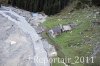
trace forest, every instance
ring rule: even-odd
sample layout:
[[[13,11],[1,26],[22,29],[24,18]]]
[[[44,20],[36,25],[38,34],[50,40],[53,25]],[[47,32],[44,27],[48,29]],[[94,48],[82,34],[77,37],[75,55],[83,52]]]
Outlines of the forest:
[[[77,1],[78,8],[79,6],[83,6],[83,4],[92,5],[100,6],[100,0],[0,0],[1,5],[3,3],[4,4],[6,4],[4,3],[9,4],[13,6],[19,7],[19,8],[27,10],[33,12],[43,12],[48,15],[53,15],[59,12],[66,6],[67,6],[72,3],[76,1]]]

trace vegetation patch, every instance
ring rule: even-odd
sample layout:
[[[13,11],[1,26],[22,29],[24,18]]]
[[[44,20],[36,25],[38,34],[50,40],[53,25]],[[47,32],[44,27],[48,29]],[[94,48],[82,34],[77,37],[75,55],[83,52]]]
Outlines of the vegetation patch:
[[[93,11],[95,10],[97,11],[98,9],[94,7],[89,8],[91,9],[88,9],[84,8],[86,9],[75,10],[74,12],[70,13],[67,12],[66,9],[64,10],[60,13],[54,16],[52,16],[48,17],[46,21],[42,24],[46,27],[47,31],[52,28],[60,24],[62,24],[75,23],[79,25],[74,29],[68,32],[63,33],[55,38],[53,38],[49,36],[47,36],[48,34],[44,32],[44,38],[45,36],[48,40],[50,42],[54,45],[55,45],[56,48],[58,53],[58,57],[64,57],[62,58],[69,57],[74,58],[76,56],[80,56],[78,57],[85,56],[83,57],[90,56],[92,52],[94,47],[95,47],[93,43],[94,41],[94,39],[98,40],[94,37],[96,37],[98,36],[94,33],[98,33],[99,35],[99,30],[97,30],[100,28],[100,27],[96,27],[99,28],[97,29],[95,29],[92,23],[92,21],[97,20],[98,17],[94,15],[96,15],[97,14]],[[84,64],[80,63],[78,64],[70,64],[73,66],[84,66]],[[58,65],[54,65],[52,66],[56,66]]]

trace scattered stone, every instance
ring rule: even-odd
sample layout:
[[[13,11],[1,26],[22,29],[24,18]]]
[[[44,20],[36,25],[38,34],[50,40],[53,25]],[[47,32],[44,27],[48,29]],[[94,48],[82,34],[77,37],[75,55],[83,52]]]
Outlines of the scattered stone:
[[[34,27],[37,33],[40,34],[45,31],[43,27],[37,26],[39,27]]]
[[[51,58],[58,56],[57,55],[57,51],[56,51],[54,46],[50,44],[48,46],[48,43],[46,39],[45,40],[44,38],[43,43],[45,49],[48,53],[48,57]]]

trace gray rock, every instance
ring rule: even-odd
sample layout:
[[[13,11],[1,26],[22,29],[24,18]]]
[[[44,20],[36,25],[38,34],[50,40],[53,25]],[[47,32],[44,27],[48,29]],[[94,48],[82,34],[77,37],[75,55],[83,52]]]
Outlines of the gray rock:
[[[35,54],[34,50],[33,46],[34,48],[34,46],[30,37],[30,36],[25,33],[19,28],[18,29],[17,25],[13,24],[15,23],[11,21],[1,15],[0,16],[0,66],[35,66],[34,61],[33,59]]]

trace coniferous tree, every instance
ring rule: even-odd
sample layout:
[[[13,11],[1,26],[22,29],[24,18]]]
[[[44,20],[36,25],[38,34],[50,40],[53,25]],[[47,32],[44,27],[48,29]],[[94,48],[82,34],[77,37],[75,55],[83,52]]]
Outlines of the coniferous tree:
[[[64,8],[64,6],[66,6],[69,0],[9,0],[9,3],[13,5],[14,6],[16,6],[20,8],[25,9],[29,11],[37,12],[41,12],[42,11],[49,15],[52,14],[58,13],[60,10]]]

